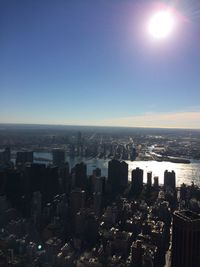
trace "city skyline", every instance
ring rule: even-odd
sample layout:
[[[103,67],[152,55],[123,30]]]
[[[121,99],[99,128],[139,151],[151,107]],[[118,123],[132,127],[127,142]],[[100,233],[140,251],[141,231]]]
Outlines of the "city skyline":
[[[200,95],[198,88],[200,81],[198,73],[200,63],[198,50],[199,36],[198,24],[199,20],[199,5],[197,1],[187,2],[172,1],[173,7],[176,12],[177,23],[173,33],[166,40],[158,41],[153,40],[147,31],[147,24],[150,17],[161,5],[165,7],[166,3],[171,1],[113,1],[63,1],[38,1],[6,1],[2,0],[0,4],[0,21],[1,31],[0,54],[1,58],[0,67],[0,86],[1,90],[0,109],[0,123],[25,123],[114,126],[176,128],[200,128],[200,106],[198,102]]]

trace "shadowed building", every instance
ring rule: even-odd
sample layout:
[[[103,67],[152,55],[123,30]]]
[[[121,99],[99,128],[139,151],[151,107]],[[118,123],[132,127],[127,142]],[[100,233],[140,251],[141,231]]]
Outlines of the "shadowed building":
[[[175,190],[176,186],[176,180],[175,173],[174,171],[170,172],[167,170],[164,172],[164,187],[165,189],[170,188],[174,190]]]
[[[85,189],[86,188],[87,178],[87,167],[85,163],[81,162],[81,163],[76,164],[74,168],[72,169],[72,173],[74,176],[74,187],[77,188]]]
[[[152,172],[147,172],[147,186],[150,187],[152,186]]]
[[[45,174],[44,187],[43,196],[45,201],[51,201],[55,195],[59,193],[59,182],[58,167],[56,166],[48,166],[46,169]]]
[[[93,170],[93,175],[97,177],[100,177],[101,175],[101,169],[99,168],[97,168]]]
[[[38,191],[43,192],[45,187],[44,185],[44,181],[46,176],[46,166],[45,164],[41,164],[35,163],[33,164],[27,165],[25,169],[26,179],[27,188],[26,188],[29,194]]]
[[[159,187],[159,178],[160,177],[156,176],[154,178],[154,184],[153,185],[155,189],[158,189]]]
[[[26,166],[25,172],[26,174],[26,193],[30,195],[34,194],[32,193],[38,191],[42,193],[44,200],[44,202],[50,201],[54,195],[56,195],[58,192],[59,181],[58,178],[58,167],[52,166],[48,166],[47,168],[45,164],[35,164],[37,163]]]
[[[120,172],[122,173],[120,173],[121,175],[120,184],[122,188],[126,188],[128,184],[128,164],[126,162],[122,161],[121,163],[121,167]]]
[[[132,181],[131,190],[134,195],[138,195],[142,192],[143,186],[143,170],[137,167],[137,168],[132,171]]]
[[[178,211],[174,212],[173,217],[173,221],[172,244],[172,263],[171,267],[200,267],[200,215],[197,214],[190,211],[185,210],[183,211]]]
[[[59,168],[59,173],[61,185],[61,191],[65,193],[67,192],[68,194],[70,191],[71,187],[70,170],[69,163],[67,162],[65,162],[62,167]]]
[[[113,194],[115,194],[119,193],[122,189],[126,187],[128,182],[128,164],[124,162],[121,162],[117,160],[113,159],[114,160],[109,161],[108,166],[108,183],[110,187],[110,189]]]
[[[6,147],[4,151],[0,151],[0,163],[5,163],[5,164],[10,162],[11,158],[11,152],[10,147]]]
[[[119,161],[114,159],[110,161],[109,160],[108,167],[108,184],[110,188],[110,193],[111,191],[114,195],[118,193],[119,192],[120,182],[120,166],[121,166]]]
[[[20,208],[21,197],[22,195],[21,177],[21,173],[17,170],[6,170],[5,173],[6,180],[5,181],[5,193],[12,206],[12,207],[19,208]]]
[[[57,148],[56,148],[52,150],[53,162],[53,164],[59,167],[63,165],[65,161],[65,151],[61,149]]]
[[[17,151],[16,158],[16,164],[22,164],[29,163],[33,163],[33,151],[19,151],[18,153]]]
[[[85,207],[86,194],[84,190],[82,190],[79,188],[72,190],[70,194],[70,205],[71,213],[74,217],[76,213],[81,209]]]

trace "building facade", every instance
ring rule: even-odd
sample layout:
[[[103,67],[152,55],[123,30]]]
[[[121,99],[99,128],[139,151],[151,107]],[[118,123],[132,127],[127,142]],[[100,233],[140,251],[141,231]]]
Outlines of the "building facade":
[[[200,267],[200,215],[187,210],[183,211],[176,211],[173,215],[173,222],[172,245],[172,263],[171,267]]]

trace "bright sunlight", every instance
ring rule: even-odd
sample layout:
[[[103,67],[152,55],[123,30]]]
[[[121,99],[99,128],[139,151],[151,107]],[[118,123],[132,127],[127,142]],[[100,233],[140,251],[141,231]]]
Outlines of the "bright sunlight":
[[[174,23],[175,23],[173,15],[171,12],[165,10],[161,10],[156,13],[151,17],[149,22],[148,25],[148,30],[151,36],[155,38],[156,39],[162,39],[168,37],[173,30],[174,28]]]

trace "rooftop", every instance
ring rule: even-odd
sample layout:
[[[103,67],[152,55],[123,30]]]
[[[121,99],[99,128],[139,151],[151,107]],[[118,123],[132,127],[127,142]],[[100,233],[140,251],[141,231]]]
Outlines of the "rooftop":
[[[200,220],[200,215],[198,215],[198,214],[188,210],[184,210],[182,211],[178,211],[174,213],[176,215],[187,221],[193,221]]]

